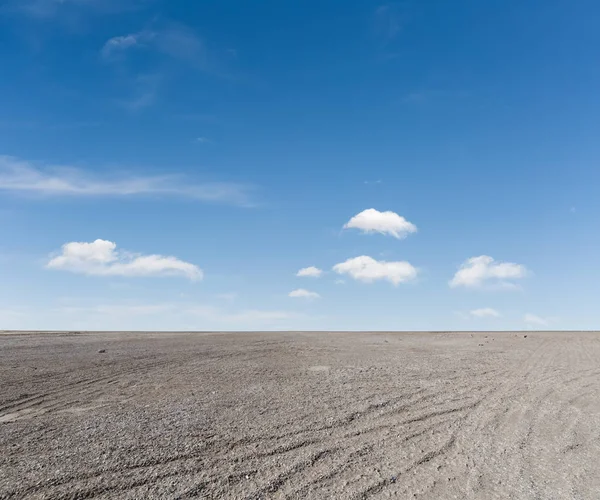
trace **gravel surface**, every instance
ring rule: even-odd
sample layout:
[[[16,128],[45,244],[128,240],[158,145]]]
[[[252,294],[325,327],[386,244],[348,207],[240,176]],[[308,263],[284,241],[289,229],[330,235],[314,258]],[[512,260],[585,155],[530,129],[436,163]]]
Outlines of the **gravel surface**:
[[[600,333],[217,333],[82,333],[9,333],[0,335],[0,498],[65,499],[94,498],[360,499],[364,498],[485,499],[599,499],[600,487]]]

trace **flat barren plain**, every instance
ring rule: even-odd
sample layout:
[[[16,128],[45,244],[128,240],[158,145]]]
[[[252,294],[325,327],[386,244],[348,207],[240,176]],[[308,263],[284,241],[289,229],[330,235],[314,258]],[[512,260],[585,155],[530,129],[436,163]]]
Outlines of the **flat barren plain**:
[[[0,499],[144,499],[148,498],[301,499],[421,498],[428,499],[600,499],[600,334],[571,332],[435,333],[335,333],[331,332],[213,333],[8,333],[0,334]]]

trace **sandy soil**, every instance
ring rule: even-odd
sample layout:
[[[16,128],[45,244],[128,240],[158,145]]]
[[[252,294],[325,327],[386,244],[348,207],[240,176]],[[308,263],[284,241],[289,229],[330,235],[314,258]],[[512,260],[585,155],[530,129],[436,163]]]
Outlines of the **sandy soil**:
[[[8,334],[0,336],[0,498],[96,498],[359,499],[363,498],[492,499],[600,499],[600,333],[472,333],[280,333],[174,334],[156,333]]]

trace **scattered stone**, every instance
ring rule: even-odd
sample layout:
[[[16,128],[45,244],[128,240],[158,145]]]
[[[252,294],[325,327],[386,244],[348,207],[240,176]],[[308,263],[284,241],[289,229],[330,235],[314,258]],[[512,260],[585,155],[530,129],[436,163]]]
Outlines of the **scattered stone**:
[[[527,335],[524,335],[524,338],[527,338]]]
[[[107,351],[105,349],[102,349],[98,350],[98,353],[104,353]]]

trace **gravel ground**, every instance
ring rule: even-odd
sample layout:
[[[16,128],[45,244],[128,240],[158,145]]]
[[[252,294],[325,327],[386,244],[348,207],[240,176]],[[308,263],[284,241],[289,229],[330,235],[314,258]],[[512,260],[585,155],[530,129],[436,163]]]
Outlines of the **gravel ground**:
[[[360,499],[364,498],[483,499],[599,499],[600,487],[600,334],[590,333],[181,333],[82,333],[7,333],[0,336],[0,498],[64,499],[95,498]]]

